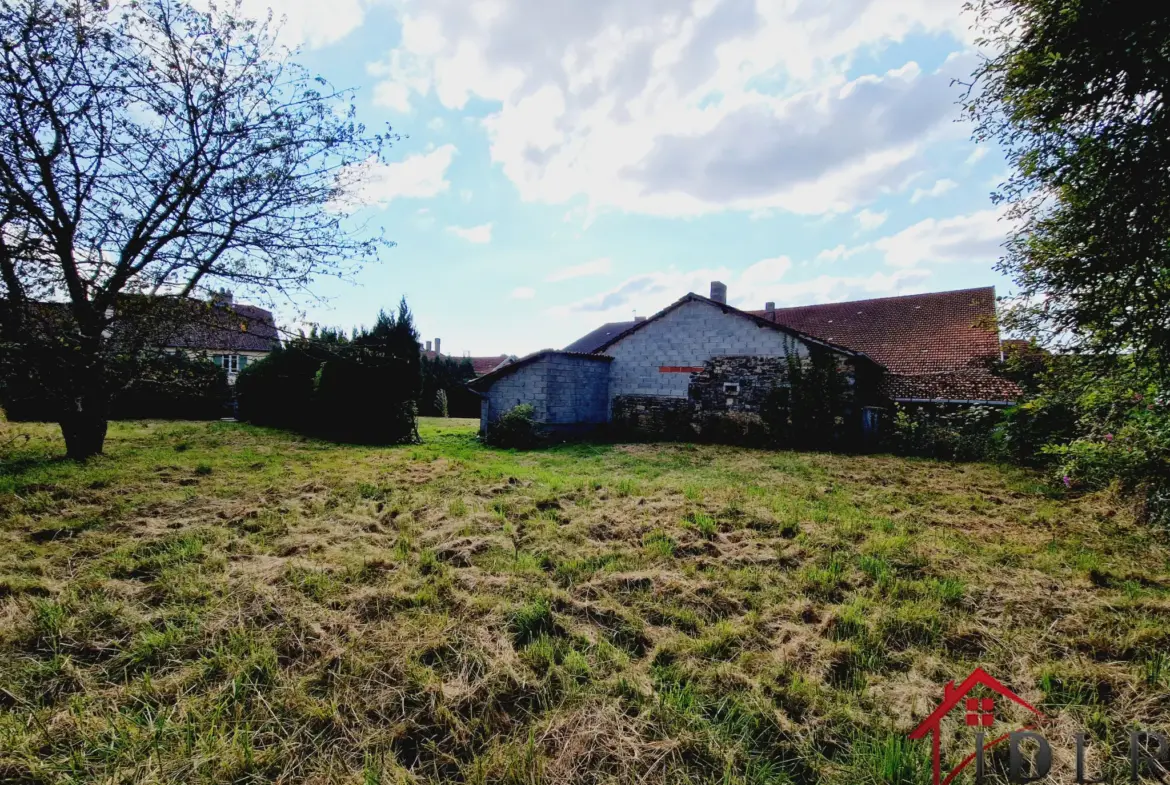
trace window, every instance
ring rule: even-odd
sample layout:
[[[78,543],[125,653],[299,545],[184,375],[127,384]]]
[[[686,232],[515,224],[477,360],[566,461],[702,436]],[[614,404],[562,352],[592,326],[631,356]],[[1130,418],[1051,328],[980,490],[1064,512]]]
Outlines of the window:
[[[738,395],[740,391],[740,383],[724,383],[723,388],[725,394],[732,395]]]
[[[246,367],[248,359],[245,355],[221,354],[212,357],[214,363],[218,366],[225,369],[229,374],[237,373]]]

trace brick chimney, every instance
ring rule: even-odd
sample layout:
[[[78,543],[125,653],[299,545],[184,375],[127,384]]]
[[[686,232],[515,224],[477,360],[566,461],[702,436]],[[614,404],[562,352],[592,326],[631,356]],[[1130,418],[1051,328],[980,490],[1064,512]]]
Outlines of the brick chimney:
[[[429,339],[425,344],[425,351],[429,354],[432,350],[432,343]]]
[[[775,312],[775,302],[770,301],[765,303],[765,312]]]
[[[727,304],[727,285],[719,281],[712,281],[710,287],[710,299],[716,302],[723,304]]]
[[[440,354],[441,338],[434,338],[434,348],[436,355]]]

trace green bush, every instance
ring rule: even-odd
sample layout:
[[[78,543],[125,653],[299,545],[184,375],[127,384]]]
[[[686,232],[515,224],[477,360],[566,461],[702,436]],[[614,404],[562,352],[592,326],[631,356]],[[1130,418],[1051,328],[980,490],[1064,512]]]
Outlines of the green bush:
[[[118,377],[130,380],[127,384],[111,391],[108,413],[110,419],[173,419],[196,420],[217,419],[229,415],[231,394],[224,371],[206,358],[189,356],[183,352],[165,353],[160,352],[136,357],[117,357],[113,362],[119,367],[112,372]],[[61,403],[35,380],[27,377],[9,376],[0,381],[0,401],[12,421],[58,421],[61,415]]]
[[[237,417],[241,420],[264,426],[294,429],[304,428],[313,418],[313,380],[323,361],[321,352],[316,350],[309,340],[297,339],[283,347],[279,347],[263,359],[251,362],[238,374],[236,384]]]
[[[466,383],[475,378],[476,374],[469,359],[440,356],[432,359],[424,355],[421,360],[422,385],[420,413],[427,416],[445,416],[469,418],[479,418],[480,400],[478,396],[466,388]],[[446,414],[441,410],[439,393],[442,393],[446,403]]]
[[[1113,487],[1137,500],[1140,515],[1147,520],[1170,526],[1170,401],[1169,386],[1156,366],[1138,363],[1129,355],[1055,355],[1022,369],[1009,361],[1008,371],[1028,394],[1027,400],[1007,412],[999,429],[1004,455],[1017,462],[1038,466],[1069,490],[1097,490]]]
[[[351,339],[335,330],[315,331],[243,370],[237,381],[239,418],[250,422],[295,430],[341,441],[375,444],[415,443],[419,440],[416,420],[421,383],[420,354],[411,314],[404,300],[394,318],[382,311],[372,329],[355,330]]]
[[[539,443],[539,435],[534,418],[535,410],[531,404],[521,404],[504,413],[488,427],[485,441],[493,446],[520,449],[530,449]]]
[[[1138,499],[1143,518],[1161,525],[1170,525],[1170,395],[1133,393],[1123,417],[1114,421],[1112,429],[1101,433],[1101,427],[1066,444],[1049,445],[1042,449],[1042,455],[1051,460],[1051,472],[1055,479],[1071,489],[1098,490],[1115,484],[1121,492]]]
[[[896,405],[886,432],[887,447],[896,454],[956,461],[999,460],[1004,455],[1003,436],[1000,426],[1005,415],[1002,410],[988,406],[952,407],[911,407]]]

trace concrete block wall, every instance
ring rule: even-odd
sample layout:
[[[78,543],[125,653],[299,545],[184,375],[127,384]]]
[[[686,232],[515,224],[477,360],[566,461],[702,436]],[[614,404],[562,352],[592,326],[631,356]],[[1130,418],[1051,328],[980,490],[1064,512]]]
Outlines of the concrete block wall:
[[[608,402],[609,360],[563,354],[549,353],[498,379],[485,394],[481,402],[481,432],[486,431],[488,425],[502,414],[520,404],[532,404],[535,420],[553,430],[561,430],[606,423],[610,406]]]
[[[615,359],[610,368],[609,399],[625,395],[651,395],[687,398],[692,374],[684,372],[661,372],[661,367],[703,367],[710,358],[728,355],[774,357],[785,357],[790,346],[805,357],[808,350],[803,343],[775,329],[761,326],[739,315],[725,312],[718,306],[693,300],[684,304],[659,319],[653,321],[604,351]]]

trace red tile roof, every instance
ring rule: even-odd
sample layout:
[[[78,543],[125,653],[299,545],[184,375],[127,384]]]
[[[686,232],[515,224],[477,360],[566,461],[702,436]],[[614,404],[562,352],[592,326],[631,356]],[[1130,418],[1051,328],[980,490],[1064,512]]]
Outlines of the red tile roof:
[[[754,313],[781,324],[865,353],[896,374],[922,374],[986,366],[986,361],[999,357],[1000,347],[993,286],[963,290],[776,309],[772,312],[758,311]]]
[[[996,311],[994,286],[971,289],[787,308],[754,312],[771,320],[867,354],[890,370],[883,383],[884,392],[893,399],[1013,402],[1021,394],[1016,384],[988,372],[989,363],[999,358],[1001,350]]]
[[[509,355],[501,355],[493,357],[471,357],[470,359],[477,376],[482,376],[490,372],[502,363],[509,359]]]
[[[903,401],[954,401],[971,402],[975,401],[1005,403],[1015,401],[1020,395],[1021,391],[1015,383],[982,369],[961,370],[907,375],[888,374],[882,379],[881,393],[891,399]]]

